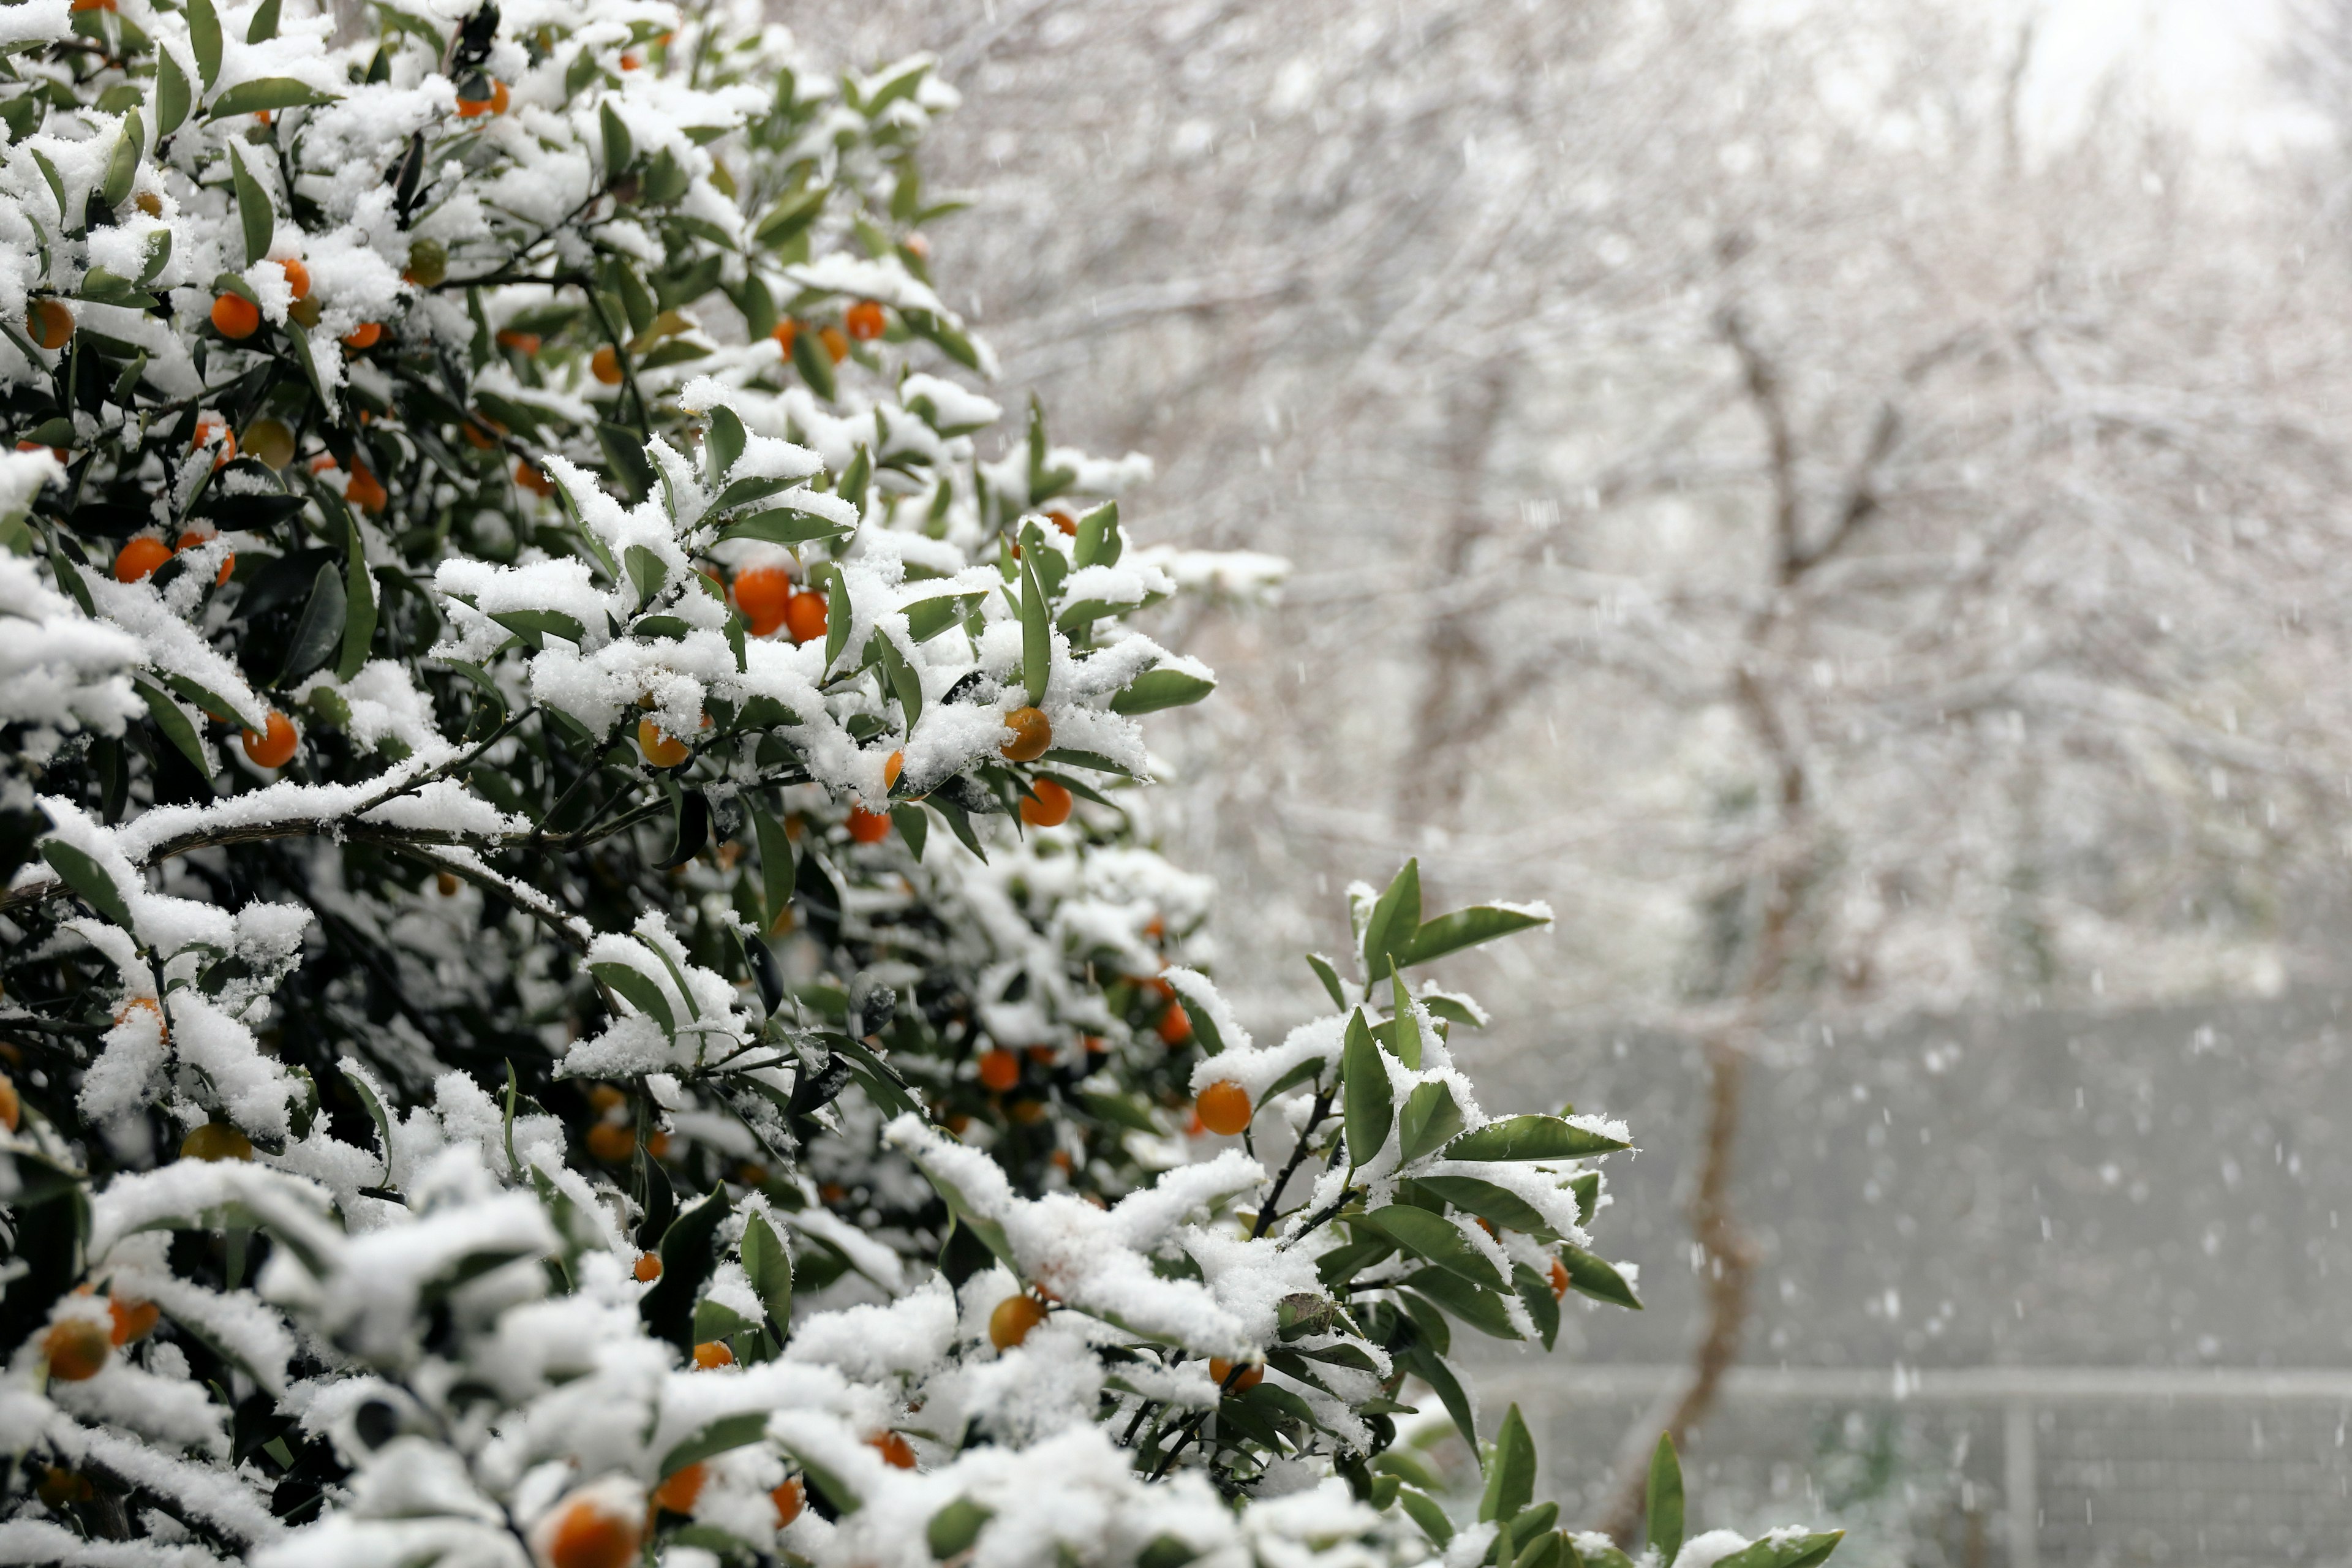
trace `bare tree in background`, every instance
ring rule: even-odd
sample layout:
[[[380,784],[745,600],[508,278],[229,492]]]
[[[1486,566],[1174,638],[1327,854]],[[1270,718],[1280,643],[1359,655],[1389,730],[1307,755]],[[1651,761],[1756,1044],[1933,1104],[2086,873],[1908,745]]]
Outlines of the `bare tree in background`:
[[[1234,977],[1278,1001],[1255,956],[1314,928],[1256,889],[1336,882],[1417,850],[1430,879],[1528,886],[1562,908],[1574,973],[1486,973],[1482,985],[1569,987],[1588,1015],[1675,1027],[1702,1046],[1704,1137],[1687,1190],[1704,1290],[1692,1379],[1630,1442],[1696,1426],[1739,1350],[1755,1253],[1736,1218],[1743,1070],[1758,1041],[1795,1020],[2053,998],[2089,1004],[2267,991],[2328,963],[2295,912],[2342,892],[2347,642],[2345,279],[2301,258],[2285,184],[2178,144],[2112,91],[2059,134],[2026,123],[2031,37],[1964,7],[1828,6],[1769,27],[1730,5],[1039,3],[900,4],[794,20],[855,48],[927,43],[987,91],[951,171],[1000,215],[977,261],[990,333],[1024,381],[1085,369],[1089,415],[1074,437],[1154,455],[1153,530],[1286,553],[1299,564],[1282,620],[1195,627],[1228,681],[1186,743],[1265,756],[1261,769],[1205,773],[1181,824],[1224,873]],[[1640,1505],[1630,1465],[1606,1520],[1622,1536]]]

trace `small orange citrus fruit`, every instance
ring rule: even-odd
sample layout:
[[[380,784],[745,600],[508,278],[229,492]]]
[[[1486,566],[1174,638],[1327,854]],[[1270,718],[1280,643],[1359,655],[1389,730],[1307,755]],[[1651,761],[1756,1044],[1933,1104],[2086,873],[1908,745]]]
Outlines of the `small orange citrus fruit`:
[[[1231,1080],[1217,1080],[1203,1089],[1198,1098],[1195,1110],[1207,1131],[1222,1136],[1237,1135],[1248,1126],[1254,1113],[1247,1092]]]
[[[294,756],[298,744],[298,736],[289,719],[282,713],[273,709],[268,716],[266,732],[257,732],[250,729],[242,731],[241,742],[247,758],[257,766],[268,769],[280,768]]]
[[[1000,754],[1009,762],[1033,762],[1051,748],[1052,730],[1050,720],[1035,707],[1024,706],[1006,715],[1003,724],[1013,733],[1013,738],[1000,748]]]

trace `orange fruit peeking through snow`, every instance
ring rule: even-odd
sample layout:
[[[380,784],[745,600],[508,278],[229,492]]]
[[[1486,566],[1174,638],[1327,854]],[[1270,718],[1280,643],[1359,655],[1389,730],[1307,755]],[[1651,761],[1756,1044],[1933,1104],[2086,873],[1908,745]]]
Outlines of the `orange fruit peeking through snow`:
[[[1197,1100],[1195,1109],[1202,1123],[1210,1131],[1222,1136],[1236,1135],[1247,1127],[1252,1118],[1252,1106],[1247,1093],[1241,1086],[1229,1080],[1218,1080],[1203,1089]]]

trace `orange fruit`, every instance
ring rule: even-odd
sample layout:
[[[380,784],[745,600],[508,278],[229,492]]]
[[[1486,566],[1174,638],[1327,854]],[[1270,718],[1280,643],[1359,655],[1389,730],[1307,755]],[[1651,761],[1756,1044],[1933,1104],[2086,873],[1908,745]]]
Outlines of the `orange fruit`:
[[[989,1323],[990,1340],[996,1349],[1003,1351],[1023,1343],[1031,1331],[1046,1319],[1047,1310],[1042,1303],[1024,1294],[1017,1294],[1003,1300],[992,1310]]]
[[[619,59],[620,68],[625,71],[633,71],[639,68],[639,58],[635,53],[623,53]]]
[[[162,539],[142,535],[126,542],[116,556],[112,569],[113,574],[119,582],[128,583],[144,580],[172,557],[173,551]]]
[[[638,1281],[649,1284],[659,1279],[663,1271],[663,1266],[658,1255],[647,1251],[637,1258],[633,1268],[633,1275]]]
[[[354,459],[345,490],[345,500],[371,513],[381,512],[389,498],[383,487],[364,463]]]
[[[261,316],[257,307],[239,295],[223,292],[215,298],[210,314],[211,322],[224,336],[232,340],[243,340],[254,334],[261,324]]]
[[[602,1498],[582,1496],[566,1504],[548,1539],[547,1555],[550,1568],[627,1568],[638,1558],[642,1545],[643,1527],[637,1519],[614,1511]]]
[[[734,597],[754,637],[767,637],[786,623],[793,589],[789,573],[780,565],[752,565],[736,572],[733,582]]]
[[[42,300],[34,302],[28,309],[26,321],[28,332],[39,347],[52,351],[62,349],[72,335],[76,323],[71,311],[62,303],[55,300]]]
[[[439,895],[444,898],[456,897],[463,885],[457,875],[447,871],[436,872],[436,888]]]
[[[88,1478],[59,1467],[47,1467],[36,1489],[37,1494],[44,1503],[54,1509],[60,1509],[69,1504],[92,1502],[96,1496],[95,1489]]]
[[[249,760],[260,768],[272,769],[281,767],[294,756],[299,740],[290,721],[281,712],[273,709],[268,716],[266,732],[257,732],[250,729],[243,730],[241,737],[242,746]]]
[[[850,836],[856,843],[869,845],[878,843],[887,836],[892,821],[887,815],[868,812],[859,807],[853,807],[848,816],[846,826]]]
[[[779,345],[784,357],[789,358],[801,327],[797,321],[788,318],[777,323],[770,334]]]
[[[610,344],[595,349],[591,361],[591,368],[593,378],[603,385],[618,385],[624,378],[617,353]]]
[[[626,1094],[612,1084],[598,1084],[592,1089],[589,1095],[590,1106],[601,1116],[626,1103]]]
[[[693,1349],[693,1361],[698,1370],[711,1370],[734,1364],[735,1358],[730,1348],[721,1341],[698,1342]]]
[[[241,444],[241,450],[276,471],[282,470],[295,457],[295,438],[293,431],[281,420],[272,417],[264,417],[248,426]]]
[[[784,622],[785,629],[796,644],[807,643],[824,637],[828,630],[828,617],[825,595],[813,591],[802,591],[792,595],[786,606]]]
[[[1028,795],[1021,800],[1019,808],[1022,820],[1032,826],[1051,827],[1059,826],[1067,820],[1073,810],[1074,801],[1071,791],[1049,779],[1033,780]]]
[[[584,1138],[591,1153],[598,1159],[609,1163],[618,1163],[630,1157],[635,1146],[635,1137],[633,1128],[625,1123],[601,1122],[588,1129]]]
[[[347,347],[356,350],[365,350],[373,346],[381,338],[383,331],[381,323],[371,321],[360,324],[340,340]]]
[[[293,300],[299,301],[308,297],[311,285],[306,265],[298,258],[287,258],[279,262],[290,289]]]
[[[1209,1363],[1212,1378],[1230,1393],[1240,1393],[1256,1385],[1263,1381],[1265,1373],[1262,1365],[1245,1364],[1237,1376],[1234,1375],[1234,1363],[1225,1359],[1213,1357]]]
[[[1563,1262],[1556,1257],[1549,1262],[1549,1281],[1556,1299],[1563,1299],[1570,1288],[1570,1279]]]
[[[514,475],[515,481],[520,487],[542,497],[552,495],[555,488],[553,482],[540,469],[527,461],[519,459]]]
[[[687,743],[672,738],[661,730],[653,718],[641,719],[637,731],[637,741],[640,749],[650,765],[664,768],[674,767],[687,761],[691,750]]]
[[[819,337],[831,363],[837,364],[848,354],[848,343],[839,328],[829,326],[820,329]]]
[[[5,1072],[0,1072],[0,1126],[12,1133],[20,1128],[22,1110],[20,1099],[12,1080]]]
[[[867,1440],[869,1445],[876,1447],[887,1464],[894,1468],[908,1469],[916,1468],[917,1459],[911,1446],[904,1436],[895,1431],[887,1431]]]
[[[657,1509],[682,1515],[690,1513],[707,1479],[704,1464],[697,1462],[689,1464],[665,1479],[652,1493],[652,1501]]]
[[[250,1140],[240,1130],[226,1122],[215,1121],[199,1126],[187,1134],[180,1148],[181,1157],[209,1162],[234,1161],[251,1161],[253,1153]]]
[[[165,1038],[169,1037],[168,1025],[164,1020],[160,1004],[153,996],[132,996],[126,999],[114,1014],[114,1023],[121,1025],[136,1011],[142,1010],[153,1016],[159,1030]]]
[[[152,1302],[109,1296],[109,1310],[111,1321],[110,1342],[118,1347],[142,1340],[153,1331],[160,1317],[159,1309]]]
[[[235,434],[221,421],[207,418],[199,420],[193,435],[190,450],[194,452],[217,439],[222,448],[215,457],[214,467],[217,469],[236,455],[237,447]]]
[[[886,791],[894,788],[903,772],[904,763],[903,750],[894,750],[885,760],[883,771]]]
[[[1049,510],[1045,515],[1057,530],[1066,535],[1076,535],[1078,526],[1076,521],[1067,512],[1060,510]]]
[[[496,334],[495,340],[499,346],[517,351],[527,357],[535,356],[540,351],[542,342],[538,334],[503,329]]]
[[[669,1133],[666,1131],[656,1129],[646,1139],[646,1145],[648,1154],[655,1159],[664,1158],[668,1151],[670,1142]]]
[[[1223,1136],[1236,1135],[1244,1131],[1252,1121],[1253,1110],[1248,1095],[1239,1085],[1229,1080],[1217,1080],[1203,1089],[1197,1100],[1195,1109],[1202,1124],[1209,1131]]]
[[[112,1349],[108,1331],[90,1319],[78,1317],[62,1320],[51,1325],[43,1339],[43,1351],[48,1361],[50,1377],[58,1381],[78,1382],[91,1378],[102,1368]]]
[[[1171,1001],[1160,1016],[1156,1026],[1157,1032],[1163,1042],[1172,1047],[1181,1045],[1192,1037],[1192,1029],[1187,1012],[1181,1004]]]
[[[991,1090],[1001,1093],[1013,1089],[1018,1083],[1021,1070],[1019,1059],[1013,1052],[1000,1047],[988,1050],[981,1054],[977,1063],[978,1076],[982,1085]]]
[[[1003,721],[1004,727],[1012,731],[1013,738],[1000,748],[1000,754],[1009,762],[1032,762],[1045,753],[1052,745],[1052,728],[1048,718],[1038,709],[1025,706],[1010,712]]]
[[[850,306],[845,313],[845,324],[851,338],[863,342],[880,338],[886,330],[887,319],[883,309],[877,301],[861,300]]]
[[[798,1479],[787,1479],[771,1491],[771,1497],[776,1514],[776,1527],[780,1530],[793,1522],[802,1512],[805,1500],[803,1485]]]
[[[486,115],[498,115],[506,112],[510,98],[509,90],[503,82],[492,80],[489,96],[482,99],[469,99],[461,95],[457,100],[457,111],[459,117],[470,119]]]

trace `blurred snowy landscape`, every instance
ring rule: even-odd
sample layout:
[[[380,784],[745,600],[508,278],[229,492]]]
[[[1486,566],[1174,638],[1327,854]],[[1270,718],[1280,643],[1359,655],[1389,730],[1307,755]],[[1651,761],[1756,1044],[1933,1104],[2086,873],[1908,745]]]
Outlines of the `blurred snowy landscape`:
[[[1543,1411],[1551,1482],[1599,1503],[1622,1438],[1674,1390],[1716,1303],[1683,1215],[1713,1144],[1751,1267],[1734,1373],[1690,1453],[1700,1495],[1763,1517],[1784,1497],[1851,1523],[1858,1564],[2352,1562],[2352,1320],[2344,1312],[2346,833],[2352,828],[2351,271],[2352,9],[2294,5],[1261,0],[824,0],[779,12],[811,45],[847,60],[929,47],[971,100],[937,139],[935,188],[966,193],[984,216],[936,233],[1013,384],[1037,384],[1061,439],[1150,457],[1159,475],[1128,514],[1139,540],[1286,558],[1287,580],[1157,634],[1219,670],[1219,696],[1166,727],[1165,847],[1217,879],[1215,970],[1263,1033],[1304,1016],[1315,982],[1290,952],[1341,950],[1338,891],[1417,855],[1434,908],[1481,896],[1549,900],[1558,933],[1456,962],[1448,981],[1537,1026],[1456,1040],[1493,1101],[1568,1101],[1626,1117],[1643,1148],[1600,1234],[1640,1268],[1647,1312],[1583,1317],[1548,1362],[1498,1350],[1484,1402]]]

